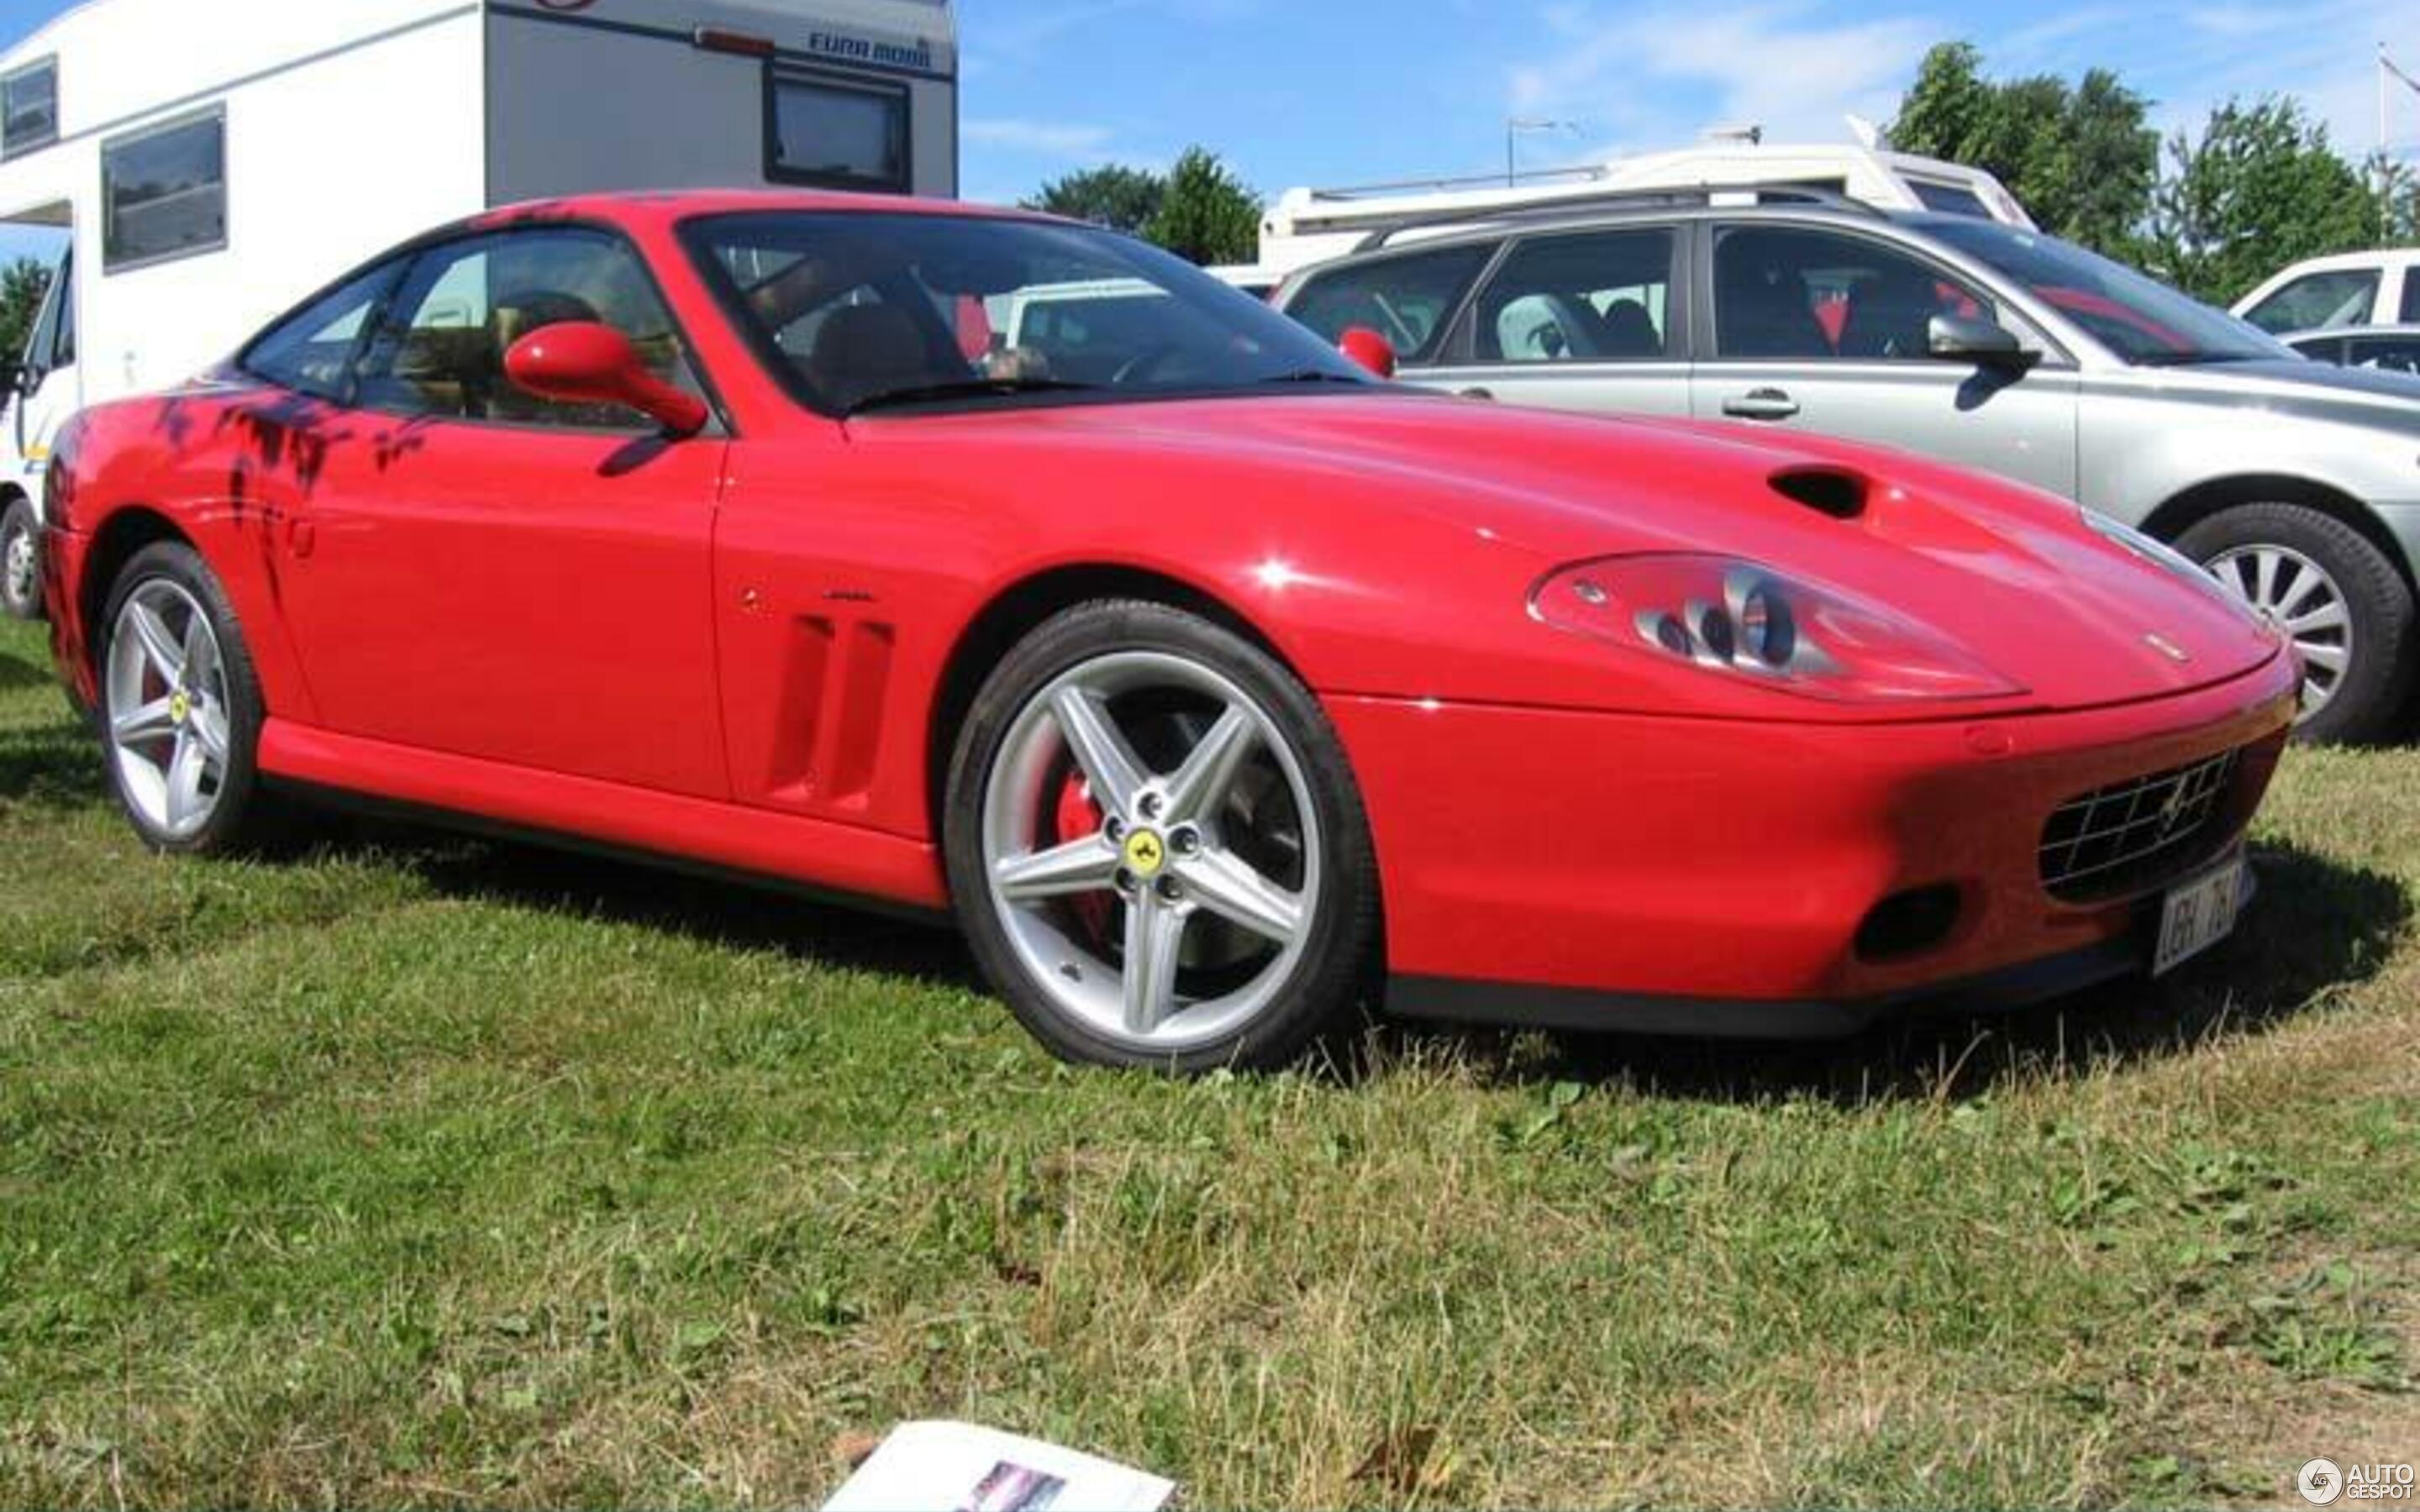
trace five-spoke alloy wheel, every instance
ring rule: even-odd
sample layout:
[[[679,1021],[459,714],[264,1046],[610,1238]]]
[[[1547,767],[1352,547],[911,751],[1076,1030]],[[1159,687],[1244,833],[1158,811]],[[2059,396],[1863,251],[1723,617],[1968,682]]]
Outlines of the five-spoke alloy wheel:
[[[977,953],[1020,1016],[1048,1045],[1072,1058],[1186,1070],[1282,1062],[1350,1007],[1374,937],[1375,884],[1362,809],[1332,732],[1305,689],[1264,651],[1200,618],[1154,604],[1086,605],[1047,624],[1002,661],[971,711],[953,775],[949,842],[953,887]]]
[[[106,613],[107,639],[100,649],[101,720],[114,788],[144,841],[160,850],[200,853],[238,848],[257,841],[269,822],[256,792],[253,754],[261,706],[252,666],[222,589],[196,554],[179,543],[163,543],[137,552],[119,575]]]

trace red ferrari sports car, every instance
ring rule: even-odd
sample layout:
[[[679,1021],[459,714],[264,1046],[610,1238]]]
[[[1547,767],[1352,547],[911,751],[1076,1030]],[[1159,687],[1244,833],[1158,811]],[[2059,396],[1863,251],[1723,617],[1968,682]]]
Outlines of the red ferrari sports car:
[[[253,843],[302,795],[365,797],[937,913],[954,909],[986,973],[1031,1031],[1065,1057],[1183,1070],[1280,1061],[1377,992],[1399,1012],[1690,1033],[1829,1034],[1920,998],[2002,1002],[2180,961],[2231,929],[2244,890],[2240,839],[2288,735],[2298,676],[2279,636],[2158,545],[2063,501],[1899,455],[1729,428],[1559,417],[1396,390],[1260,304],[1131,239],[1031,214],[833,195],[659,194],[527,206],[437,231],[342,279],[185,388],[89,410],[56,448],[45,576],[60,671],[94,715],[124,810],[153,847],[203,854]]]

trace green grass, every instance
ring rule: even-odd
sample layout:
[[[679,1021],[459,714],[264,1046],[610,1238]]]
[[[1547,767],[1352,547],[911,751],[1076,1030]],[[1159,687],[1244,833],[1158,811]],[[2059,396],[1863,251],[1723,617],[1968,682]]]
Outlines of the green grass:
[[[2277,1500],[2304,1458],[2402,1459],[2419,1453],[2420,953],[2408,915],[2420,874],[2420,754],[2293,753],[2258,834],[2265,891],[2243,936],[2163,993],[2142,985],[2002,1022],[1909,1027],[1817,1050],[1381,1031],[1349,1068],[1182,1085],[1054,1066],[982,991],[954,938],[752,892],[413,831],[355,828],[289,865],[178,864],[145,857],[102,797],[97,759],[48,680],[38,632],[9,626],[0,645],[0,1504],[806,1504],[837,1483],[845,1443],[911,1416],[952,1415],[1052,1437],[1176,1477],[1190,1504],[2180,1504]]]

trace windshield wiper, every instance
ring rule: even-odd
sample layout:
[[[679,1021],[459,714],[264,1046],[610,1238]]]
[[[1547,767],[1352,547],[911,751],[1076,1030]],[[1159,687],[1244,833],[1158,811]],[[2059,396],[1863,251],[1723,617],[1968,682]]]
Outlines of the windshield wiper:
[[[883,391],[859,400],[843,410],[847,417],[881,409],[930,402],[944,402],[959,398],[1004,397],[1029,393],[1101,391],[1107,385],[1058,379],[1025,378],[1003,378],[952,380]]]
[[[1255,385],[1274,385],[1328,383],[1363,387],[1372,385],[1372,379],[1320,368],[1305,368],[1284,372],[1254,380]]]

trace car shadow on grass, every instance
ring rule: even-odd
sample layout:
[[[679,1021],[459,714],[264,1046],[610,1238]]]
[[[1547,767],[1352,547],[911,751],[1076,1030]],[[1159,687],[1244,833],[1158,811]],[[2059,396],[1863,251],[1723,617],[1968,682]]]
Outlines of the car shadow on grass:
[[[54,810],[91,807],[107,801],[106,780],[98,742],[90,730],[62,710],[56,721],[34,726],[0,727],[0,803],[20,804]]]
[[[2252,851],[2260,890],[2235,937],[2164,981],[2128,979],[2025,1009],[1994,1014],[1914,1013],[1844,1040],[1796,1043],[1411,1028],[1383,1030],[1376,1061],[1385,1062],[1388,1037],[1411,1054],[1422,1040],[1445,1041],[1452,1052],[1509,1081],[1621,1081],[1663,1094],[1723,1101],[1811,1098],[1848,1107],[1894,1099],[1963,1099],[2014,1079],[2086,1073],[2192,1052],[2218,1036],[2257,1033],[2316,1009],[2378,973],[2391,957],[2413,909],[2404,884],[2379,872],[2348,866],[2292,845],[2258,844]]]
[[[373,853],[408,869],[442,896],[510,907],[564,913],[653,930],[727,949],[779,953],[807,967],[879,972],[911,978],[928,984],[983,990],[979,975],[960,938],[942,923],[713,872],[701,873],[671,864],[514,839],[468,836],[410,820],[346,813],[322,816],[323,836],[311,848],[319,856]]]

